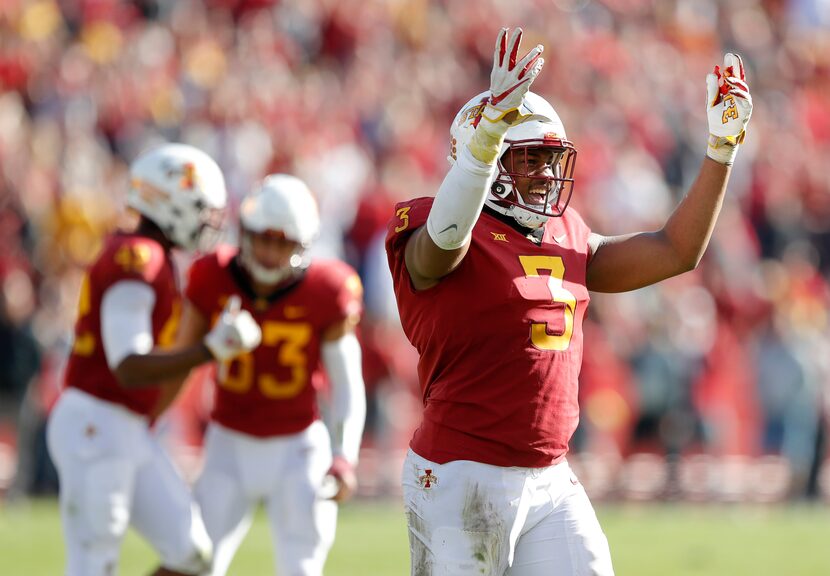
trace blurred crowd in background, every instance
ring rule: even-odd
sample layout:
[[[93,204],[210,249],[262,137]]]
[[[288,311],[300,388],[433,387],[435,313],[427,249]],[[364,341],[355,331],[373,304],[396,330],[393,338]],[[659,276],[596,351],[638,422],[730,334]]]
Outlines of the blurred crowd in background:
[[[227,239],[235,237],[235,204],[254,182],[269,172],[290,172],[306,180],[319,199],[324,227],[314,253],[344,258],[360,271],[366,290],[366,313],[361,330],[369,408],[361,475],[365,495],[395,492],[401,457],[421,411],[414,353],[400,330],[383,248],[384,229],[395,201],[434,194],[448,167],[449,124],[462,103],[488,86],[496,27],[522,25],[525,47],[544,43],[546,66],[533,88],[553,103],[578,151],[573,205],[596,232],[608,235],[658,227],[682,195],[704,158],[707,132],[704,77],[728,50],[742,54],[756,109],[733,171],[728,198],[708,252],[696,271],[652,288],[621,295],[594,295],[585,327],[585,363],[581,378],[582,420],[573,444],[573,460],[594,498],[830,499],[827,438],[830,400],[830,0],[88,0],[4,0],[0,8],[0,492],[43,493],[56,489],[41,435],[45,417],[58,391],[71,338],[80,278],[106,233],[122,223],[127,165],[142,149],[165,140],[196,144],[217,159],[225,173],[231,197]],[[177,448],[197,446],[209,405],[209,374],[201,373],[169,418],[159,424]]]

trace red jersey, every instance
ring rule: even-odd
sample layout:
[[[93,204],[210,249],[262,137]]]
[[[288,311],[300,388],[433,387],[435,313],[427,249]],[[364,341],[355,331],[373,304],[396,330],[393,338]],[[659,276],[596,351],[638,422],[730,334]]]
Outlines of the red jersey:
[[[240,295],[243,308],[249,311],[262,329],[262,342],[258,348],[218,367],[216,373],[217,387],[212,419],[225,427],[254,436],[265,437],[296,433],[306,428],[319,417],[316,393],[325,380],[321,359],[321,340],[326,329],[362,312],[362,288],[357,272],[341,261],[316,261],[310,265],[299,281],[268,298],[257,298],[249,291],[247,278],[235,259],[237,249],[221,246],[217,251],[196,261],[191,267],[186,295],[198,311],[212,323],[217,319],[230,295]]]
[[[589,228],[572,208],[562,217],[548,219],[541,244],[534,243],[518,228],[485,210],[473,230],[470,248],[459,267],[431,289],[414,291],[404,260],[405,245],[411,233],[426,222],[433,199],[421,198],[399,204],[387,230],[386,248],[403,329],[419,353],[419,375],[425,408],[422,423],[415,433],[410,446],[419,455],[439,463],[457,460],[469,460],[500,466],[543,467],[563,459],[578,421],[577,391],[583,344],[581,325],[589,299],[586,283]]]
[[[174,342],[180,317],[180,294],[175,270],[170,253],[154,240],[140,235],[118,233],[108,238],[102,252],[94,264],[87,270],[82,283],[73,346],[65,377],[66,386],[77,388],[101,399],[125,406],[132,411],[145,416],[150,414],[158,401],[160,390],[156,386],[137,389],[126,389],[121,386],[108,366],[102,341],[100,312],[103,296],[110,287],[121,281],[137,281],[149,285],[155,294],[155,301],[152,313],[152,334],[156,346],[169,346]]]

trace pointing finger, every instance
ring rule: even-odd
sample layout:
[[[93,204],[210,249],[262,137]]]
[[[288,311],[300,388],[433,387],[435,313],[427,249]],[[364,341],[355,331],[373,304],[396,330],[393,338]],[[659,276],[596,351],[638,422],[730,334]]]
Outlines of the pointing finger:
[[[229,298],[225,308],[225,312],[234,315],[238,313],[241,309],[241,300],[238,295],[234,295]]]

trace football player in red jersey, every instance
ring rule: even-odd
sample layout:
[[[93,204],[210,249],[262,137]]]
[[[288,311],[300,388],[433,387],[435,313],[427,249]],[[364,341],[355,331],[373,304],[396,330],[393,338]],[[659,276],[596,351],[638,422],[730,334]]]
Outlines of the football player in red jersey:
[[[108,238],[99,257],[88,269],[82,284],[74,342],[66,373],[66,387],[51,414],[48,429],[49,449],[60,476],[60,502],[67,552],[66,576],[104,576],[116,573],[120,545],[128,525],[132,524],[160,554],[162,564],[155,575],[202,574],[209,568],[211,546],[197,513],[192,512],[192,496],[149,428],[166,380],[184,377],[192,367],[215,358],[226,360],[257,346],[261,332],[249,314],[229,306],[214,330],[188,348],[172,351],[163,349],[175,342],[181,299],[171,255],[171,248],[195,249],[226,206],[224,177],[215,162],[202,151],[187,145],[165,144],[143,154],[131,164],[128,204],[142,215],[135,233],[117,233]]]
[[[279,574],[319,576],[334,538],[338,502],[347,499],[356,489],[355,467],[365,418],[365,404],[360,347],[354,331],[362,310],[362,287],[355,270],[338,260],[308,262],[304,252],[320,229],[316,203],[306,185],[293,176],[277,174],[265,178],[240,204],[240,248],[223,247],[193,263],[186,291],[187,301],[181,333],[182,345],[200,341],[230,298],[238,296],[262,328],[262,343],[254,351],[217,366],[215,403],[205,442],[205,464],[194,490],[215,549],[214,576],[224,575],[249,527],[253,511],[260,501],[264,504],[271,526]],[[327,426],[319,418],[317,393],[326,373],[332,391]]]
[[[417,199],[399,204],[388,228],[387,251],[403,328],[420,355],[419,372],[425,408],[422,423],[413,435],[402,478],[410,541],[412,574],[541,576],[613,574],[608,545],[589,501],[565,459],[569,440],[578,422],[577,388],[583,347],[581,326],[591,291],[618,292],[640,288],[695,268],[707,245],[724,196],[732,162],[753,108],[740,58],[727,53],[724,68],[707,77],[707,106],[710,131],[709,148],[696,181],[660,230],[609,237],[593,233],[573,208],[566,209],[571,196],[576,151],[551,105],[528,89],[543,65],[541,44],[518,60],[521,29],[501,30],[496,44],[490,90],[472,99],[458,114],[452,126],[452,166],[434,199]]]

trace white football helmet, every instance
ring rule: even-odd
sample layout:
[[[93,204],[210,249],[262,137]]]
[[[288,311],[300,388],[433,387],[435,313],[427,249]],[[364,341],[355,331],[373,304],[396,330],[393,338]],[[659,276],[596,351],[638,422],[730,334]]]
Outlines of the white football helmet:
[[[127,196],[127,204],[156,224],[173,244],[190,251],[198,249],[206,250],[218,234],[227,200],[227,195],[223,174],[215,161],[202,151],[192,146],[180,144],[164,144],[141,154],[130,166],[130,184]]]
[[[320,226],[319,214],[315,199],[306,184],[298,178],[285,174],[267,175],[243,200],[240,207],[240,263],[256,281],[265,284],[277,284],[307,267],[308,263],[304,256],[305,250],[318,235]],[[288,266],[277,268],[268,268],[257,261],[253,254],[250,233],[258,234],[269,233],[277,234],[298,244],[298,250],[291,256]]]
[[[573,174],[577,152],[572,143],[567,140],[563,124],[553,107],[542,97],[529,91],[524,98],[521,111],[525,120],[508,128],[498,159],[498,171],[487,197],[486,205],[500,213],[511,216],[522,226],[534,229],[544,225],[548,218],[561,216],[569,203],[573,189]],[[461,108],[451,127],[451,154],[449,159],[452,164],[457,157],[457,149],[469,142],[480,120],[482,111],[490,96],[490,91],[485,91],[472,99]],[[506,153],[526,155],[528,148],[550,148],[554,153],[553,176],[506,170],[503,160]],[[538,205],[528,205],[515,188],[517,177],[544,181],[547,189],[545,203]]]

